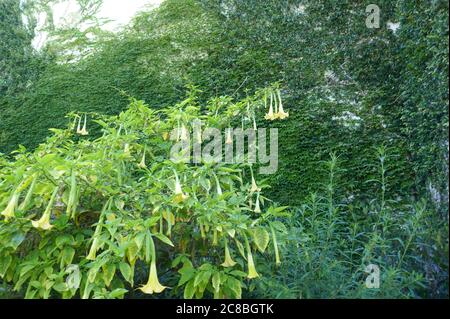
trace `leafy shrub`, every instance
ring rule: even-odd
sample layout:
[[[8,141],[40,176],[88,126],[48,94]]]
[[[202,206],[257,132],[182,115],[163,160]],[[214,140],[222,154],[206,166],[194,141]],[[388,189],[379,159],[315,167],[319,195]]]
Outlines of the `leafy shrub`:
[[[269,89],[257,91],[255,96],[233,104],[230,98],[224,97],[212,100],[203,110],[197,103],[194,89],[185,101],[161,111],[154,111],[141,102],[132,98],[129,109],[116,116],[69,113],[70,123],[66,129],[52,129],[53,135],[30,154],[23,147],[17,151],[13,162],[1,157],[0,190],[0,203],[2,219],[0,223],[0,277],[27,298],[75,297],[88,298],[122,298],[129,290],[132,296],[138,296],[132,289],[148,278],[148,282],[140,287],[139,293],[151,294],[164,292],[164,296],[240,298],[247,279],[259,277],[257,270],[257,252],[264,253],[271,240],[277,263],[279,259],[276,239],[282,224],[274,218],[283,214],[284,207],[271,206],[260,190],[269,187],[262,182],[258,187],[248,164],[228,165],[208,162],[198,165],[172,161],[169,157],[173,142],[168,139],[170,132],[176,127],[176,140],[183,139],[192,119],[202,119],[207,127],[225,128],[235,116],[248,116],[263,105]],[[101,127],[102,136],[95,139],[88,139],[92,121]],[[162,274],[160,284],[157,273]]]

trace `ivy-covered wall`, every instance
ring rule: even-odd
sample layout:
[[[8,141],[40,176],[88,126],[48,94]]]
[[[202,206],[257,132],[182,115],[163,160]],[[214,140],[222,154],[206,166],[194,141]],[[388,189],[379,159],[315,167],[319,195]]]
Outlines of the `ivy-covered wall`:
[[[155,107],[161,107],[175,102],[185,95],[186,84],[195,84],[203,91],[202,97],[226,94],[239,98],[272,82],[281,81],[286,109],[292,114],[286,122],[276,124],[280,132],[280,165],[278,173],[271,177],[271,197],[286,205],[299,205],[308,193],[320,186],[324,172],[321,164],[333,151],[339,155],[342,169],[340,180],[350,196],[364,198],[376,188],[375,184],[366,182],[375,174],[375,148],[384,145],[388,147],[388,185],[391,196],[419,198],[431,195],[445,209],[448,205],[447,191],[448,155],[448,4],[444,1],[413,3],[409,1],[377,1],[381,11],[381,28],[369,30],[365,25],[367,1],[308,1],[166,0],[159,9],[140,15],[128,29],[109,40],[99,43],[95,53],[77,63],[63,64],[50,63],[37,80],[16,96],[13,102],[2,95],[0,122],[0,152],[10,152],[20,144],[32,149],[47,136],[49,127],[60,127],[66,124],[65,114],[73,110],[88,112],[117,113],[128,104],[119,91],[123,90]],[[401,27],[395,32],[387,27],[387,22],[399,22]]]

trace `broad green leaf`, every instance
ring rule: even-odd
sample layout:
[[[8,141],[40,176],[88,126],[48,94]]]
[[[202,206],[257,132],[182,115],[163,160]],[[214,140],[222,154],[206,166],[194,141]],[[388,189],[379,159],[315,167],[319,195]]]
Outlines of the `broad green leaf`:
[[[257,227],[259,228],[255,228],[252,232],[254,242],[258,249],[261,253],[264,253],[270,240],[270,236],[268,232],[265,228],[261,227]]]

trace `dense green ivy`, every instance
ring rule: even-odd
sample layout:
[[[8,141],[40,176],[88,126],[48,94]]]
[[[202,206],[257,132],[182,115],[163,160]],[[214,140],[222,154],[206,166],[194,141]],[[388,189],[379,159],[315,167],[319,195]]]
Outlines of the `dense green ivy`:
[[[440,196],[441,204],[447,205],[446,184],[442,177],[447,169],[445,163],[447,132],[447,50],[446,37],[448,33],[446,5],[438,1],[431,6],[410,4],[406,1],[383,1],[378,4],[381,10],[381,29],[368,29],[365,25],[365,3],[350,1],[217,1],[213,0],[191,1],[167,0],[159,9],[142,14],[123,32],[112,39],[97,43],[96,52],[78,63],[50,65],[35,84],[24,92],[16,103],[2,108],[0,127],[0,151],[9,152],[21,144],[33,148],[45,139],[50,127],[61,127],[66,113],[74,109],[116,114],[124,104],[119,89],[148,101],[153,107],[163,107],[181,98],[186,84],[196,84],[203,92],[203,97],[226,94],[243,97],[247,94],[243,88],[256,89],[274,81],[282,81],[287,106],[293,116],[280,127],[282,150],[280,172],[272,178],[273,196],[283,203],[298,204],[319,181],[316,161],[325,160],[332,150],[341,154],[347,174],[342,177],[350,183],[348,191],[363,196],[372,189],[363,180],[372,173],[368,165],[371,148],[384,144],[392,148],[397,156],[390,187],[395,193],[415,197],[425,193],[432,185]],[[386,27],[389,20],[400,22],[401,28],[395,33]]]

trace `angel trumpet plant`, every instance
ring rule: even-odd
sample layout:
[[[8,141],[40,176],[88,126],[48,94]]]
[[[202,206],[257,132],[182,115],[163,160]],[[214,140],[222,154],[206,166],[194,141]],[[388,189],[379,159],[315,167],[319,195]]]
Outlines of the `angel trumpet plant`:
[[[125,143],[124,146],[124,153],[127,155],[131,154],[130,153],[130,147],[129,143]]]
[[[8,204],[4,211],[0,214],[0,215],[4,216],[6,220],[8,220],[15,217],[15,210],[18,203],[19,197],[19,195],[17,191],[14,191]]]
[[[175,175],[175,202],[178,203],[183,201],[188,198],[188,195],[186,195],[183,193],[181,184],[177,174],[176,171],[174,171]]]
[[[256,182],[254,178],[253,170],[251,169],[250,168],[252,181],[250,192],[250,193],[254,193],[257,192],[257,193],[261,191],[261,188],[258,187]]]
[[[225,143],[228,144],[233,144],[232,131],[232,129],[228,129],[227,131],[227,135]]]
[[[215,179],[217,188],[217,193],[220,197],[223,194],[220,184],[219,180],[216,174],[214,174]]]
[[[277,119],[278,118],[282,120],[289,117],[289,113],[288,113],[284,111],[282,103],[280,90],[277,90],[277,94],[279,103],[278,107],[278,111],[275,115]]]
[[[261,213],[260,203],[259,198],[260,194],[258,191],[255,203],[255,207],[254,212],[257,213]]]
[[[249,243],[247,238],[244,234],[244,236],[247,252],[248,272],[247,278],[249,279],[253,279],[259,277],[259,274],[257,273],[253,258],[253,257]]]
[[[96,258],[96,254],[99,248],[99,246],[100,236],[104,220],[105,214],[106,211],[109,210],[111,203],[111,199],[109,199],[105,204],[100,214],[100,217],[95,230],[94,232],[92,245],[86,258],[88,260],[95,260]]]
[[[274,93],[270,92],[270,105],[268,113],[265,115],[265,119],[267,120],[271,120],[271,121],[276,119],[276,117],[274,113],[273,102],[273,94]],[[267,98],[266,96],[265,102],[267,108]]]
[[[45,211],[40,220],[36,221],[32,221],[32,226],[38,229],[45,230],[50,230],[54,226],[50,224],[50,217],[54,202],[59,189],[60,188],[56,187],[52,194],[52,195]]]
[[[154,243],[151,235],[150,234],[146,235],[149,236],[150,247],[152,258],[150,266],[150,271],[148,280],[147,284],[139,288],[142,292],[146,294],[161,293],[166,287],[160,284],[157,273],[156,262],[156,255]]]
[[[141,161],[138,165],[139,168],[145,169],[147,167],[145,162],[146,158],[145,155],[146,157],[145,152],[146,154],[146,148],[144,148],[144,149]]]
[[[75,170],[72,170],[72,172],[70,182],[70,190],[69,197],[66,209],[66,214],[70,219],[70,217],[74,217],[75,213],[75,207],[77,200],[77,186],[76,179]]]
[[[36,176],[33,176],[32,182],[30,188],[29,188],[24,200],[23,201],[20,205],[19,208],[19,210],[25,210],[28,206],[31,200],[34,190],[37,178]]]
[[[272,225],[270,225],[270,229],[272,234],[272,240],[275,254],[276,264],[276,265],[280,265],[281,264],[278,247],[277,240],[275,233],[275,230],[274,230]]]
[[[79,134],[85,136],[89,134],[87,130],[87,116],[85,113],[84,122],[83,128],[79,128],[81,127],[81,115],[79,118],[77,129],[77,134]]]
[[[180,140],[185,141],[187,141],[189,139],[188,135],[188,131],[186,127],[183,125],[182,124],[180,136]]]
[[[233,267],[236,263],[236,262],[232,260],[229,250],[227,240],[225,240],[225,260],[221,265],[224,267]]]

